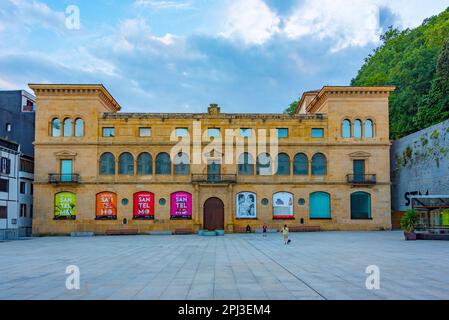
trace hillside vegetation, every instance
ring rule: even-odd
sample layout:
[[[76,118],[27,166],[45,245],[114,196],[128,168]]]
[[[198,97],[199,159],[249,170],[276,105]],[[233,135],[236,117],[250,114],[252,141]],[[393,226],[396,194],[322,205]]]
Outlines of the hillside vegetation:
[[[449,119],[449,7],[439,15],[426,19],[421,26],[414,29],[408,29],[401,31],[391,28],[381,37],[382,44],[367,57],[357,76],[352,80],[351,85],[360,86],[395,85],[398,89],[391,95],[390,106],[390,130],[392,139],[397,139],[445,120]],[[295,113],[298,101],[294,101],[287,109],[285,113]]]
[[[351,84],[357,86],[396,85],[398,89],[391,95],[390,108],[390,122],[391,138],[396,139],[438,123],[449,118],[449,8],[439,15],[425,20],[422,25],[414,29],[409,29],[402,31],[390,28],[381,38],[382,44],[368,57],[356,77],[352,80]]]

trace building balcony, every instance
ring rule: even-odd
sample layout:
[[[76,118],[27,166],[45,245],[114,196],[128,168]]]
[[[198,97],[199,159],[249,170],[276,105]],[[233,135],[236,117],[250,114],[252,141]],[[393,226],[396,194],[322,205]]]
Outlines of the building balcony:
[[[237,182],[237,175],[227,174],[205,174],[201,175],[192,175],[192,182],[195,183],[199,183],[218,184],[233,184]]]
[[[49,183],[52,184],[77,184],[80,182],[80,178],[79,174],[49,174]]]
[[[347,181],[349,184],[361,186],[359,185],[373,185],[377,184],[377,176],[374,174],[350,174],[348,175],[347,176]]]

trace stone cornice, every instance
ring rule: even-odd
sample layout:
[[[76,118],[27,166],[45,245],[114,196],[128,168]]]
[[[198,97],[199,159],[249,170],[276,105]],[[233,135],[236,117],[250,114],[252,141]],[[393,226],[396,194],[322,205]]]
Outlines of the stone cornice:
[[[315,112],[326,100],[330,95],[374,95],[389,94],[394,91],[395,91],[396,87],[394,86],[385,86],[365,87],[343,86],[324,86],[320,91],[307,107],[306,110],[311,113]]]
[[[213,115],[206,113],[101,113],[99,120],[110,120],[151,119],[158,119],[165,120],[176,119],[183,120],[187,119],[192,120],[205,120],[210,119],[237,120],[244,119],[253,120],[296,120],[300,121],[307,120],[326,120],[328,116],[321,114],[296,115],[280,114],[230,114],[222,113]]]
[[[107,107],[111,112],[116,112],[122,109],[119,104],[112,96],[106,88],[101,84],[29,84],[29,87],[33,90],[37,97],[41,96],[50,95],[97,95],[100,99]]]
[[[158,141],[160,142],[144,141],[130,142],[120,141],[112,142],[102,141],[97,142],[83,142],[71,143],[57,142],[39,143],[35,143],[35,146],[43,146],[63,148],[82,146],[104,147],[111,146],[154,146],[173,146],[178,144],[178,142],[166,142]],[[344,148],[353,147],[391,147],[391,142],[385,143],[380,142],[370,143],[337,143],[309,142],[311,143],[303,142],[298,143],[292,142],[291,143],[285,142],[281,142],[277,145],[281,146],[292,147],[340,147]],[[209,142],[203,142],[202,145],[206,146],[210,144]],[[256,147],[257,143],[253,144],[249,144]],[[235,142],[232,146],[236,146]],[[190,145],[193,147],[193,144]]]

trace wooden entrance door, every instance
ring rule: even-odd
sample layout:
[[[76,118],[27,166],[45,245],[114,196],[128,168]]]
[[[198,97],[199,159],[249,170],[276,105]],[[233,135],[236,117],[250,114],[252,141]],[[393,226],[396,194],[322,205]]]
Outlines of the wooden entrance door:
[[[204,207],[204,230],[224,230],[224,204],[220,199],[216,198],[210,198],[205,202]]]

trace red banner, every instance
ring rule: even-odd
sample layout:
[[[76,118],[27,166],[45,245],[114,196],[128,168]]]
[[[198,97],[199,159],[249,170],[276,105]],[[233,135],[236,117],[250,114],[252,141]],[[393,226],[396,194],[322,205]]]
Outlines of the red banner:
[[[154,219],[154,194],[149,192],[139,192],[134,194],[134,219]]]

